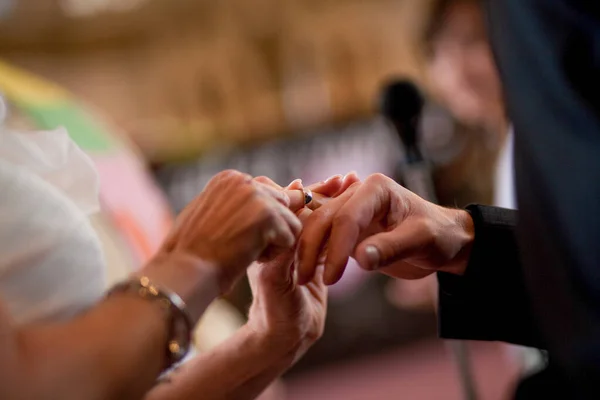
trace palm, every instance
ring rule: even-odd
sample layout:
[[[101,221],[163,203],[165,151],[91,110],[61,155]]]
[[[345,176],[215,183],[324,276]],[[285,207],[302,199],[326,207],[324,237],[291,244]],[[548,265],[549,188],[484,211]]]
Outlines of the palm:
[[[255,328],[268,333],[274,339],[272,343],[281,343],[294,346],[296,357],[301,356],[315,340],[319,338],[324,328],[327,305],[327,287],[323,281],[323,268],[319,268],[313,278],[308,284],[301,286],[296,284],[294,277],[294,267],[293,263],[295,251],[293,250],[265,262],[255,262],[248,270],[248,276],[254,299],[249,314],[249,321]],[[328,197],[334,197],[342,193],[359,179],[353,174],[349,174],[344,178],[339,177],[309,187],[313,192]],[[256,178],[259,182],[284,190],[266,177]],[[301,221],[305,220],[312,211],[308,207],[299,211],[299,217]],[[302,183],[296,181],[284,189],[291,190],[302,189]]]
[[[320,335],[324,326],[327,304],[327,286],[323,283],[322,272],[305,286],[296,285],[294,290],[297,294],[299,303],[304,311],[304,322],[307,328],[308,338],[316,340]]]
[[[314,279],[306,286],[295,285],[292,272],[293,252],[289,252],[278,257],[270,262],[253,264],[248,271],[248,275],[254,298],[249,315],[249,323],[254,325],[258,329],[271,335],[275,342],[288,346],[295,346],[301,355],[322,333],[326,314],[327,288],[322,279],[322,274],[316,274]]]

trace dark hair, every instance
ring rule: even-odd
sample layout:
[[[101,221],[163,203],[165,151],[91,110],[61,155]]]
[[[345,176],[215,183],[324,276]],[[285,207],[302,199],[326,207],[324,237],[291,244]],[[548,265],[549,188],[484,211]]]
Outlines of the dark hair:
[[[481,0],[435,0],[431,8],[430,15],[425,27],[423,38],[423,43],[429,54],[431,50],[431,44],[439,33],[440,29],[445,23],[449,12],[452,6],[465,3],[481,6]]]

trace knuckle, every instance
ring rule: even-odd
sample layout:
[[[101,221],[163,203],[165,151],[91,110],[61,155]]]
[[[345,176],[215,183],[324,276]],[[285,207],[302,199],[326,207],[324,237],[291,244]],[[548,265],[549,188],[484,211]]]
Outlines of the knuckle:
[[[440,236],[440,230],[437,224],[432,219],[426,218],[422,218],[420,221],[421,229],[427,240],[430,245],[434,245],[439,242]]]
[[[235,188],[237,192],[236,196],[243,197],[244,201],[248,204],[253,204],[260,199],[261,193],[259,189],[253,185],[241,185]]]
[[[223,170],[214,175],[208,182],[206,186],[207,190],[209,188],[218,188],[227,183],[230,182],[236,171],[232,170]]]
[[[266,176],[262,175],[262,176],[255,177],[253,180],[256,182],[263,184],[270,184],[270,178],[269,178]]]
[[[238,183],[240,182],[251,181],[252,177],[246,174],[236,170],[232,169],[227,169],[220,172],[217,176],[221,181],[226,182],[233,182]]]
[[[241,174],[239,171],[231,169],[227,169],[220,172],[216,175],[217,178],[224,179],[230,178],[241,175]]]
[[[364,181],[367,183],[380,185],[388,182],[389,178],[388,177],[381,173],[376,173],[371,175]]]
[[[270,227],[276,223],[276,216],[272,209],[263,204],[262,204],[256,214],[259,221],[263,223],[267,226]]]
[[[314,328],[308,331],[306,335],[308,340],[312,343],[313,343],[319,340],[323,336],[324,332],[324,325],[320,325],[320,326]]]

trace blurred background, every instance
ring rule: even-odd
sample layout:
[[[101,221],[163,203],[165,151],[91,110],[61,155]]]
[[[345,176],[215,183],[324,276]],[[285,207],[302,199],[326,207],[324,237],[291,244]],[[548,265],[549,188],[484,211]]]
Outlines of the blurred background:
[[[408,148],[380,111],[382,87],[394,79],[411,80],[427,98],[418,126],[417,144],[433,186],[433,195],[440,204],[461,207],[473,202],[492,203],[498,198],[499,158],[506,145],[508,124],[504,116],[501,94],[477,1],[401,0],[0,0],[0,92],[9,106],[6,124],[14,128],[51,129],[65,125],[73,139],[91,155],[100,173],[103,210],[93,221],[104,243],[109,264],[109,283],[122,278],[151,256],[169,228],[174,215],[201,190],[210,177],[224,168],[235,168],[256,175],[266,175],[283,185],[298,177],[309,183],[355,170],[362,178],[379,171],[404,183]],[[527,367],[523,351],[491,343],[448,344],[436,338],[435,281],[400,282],[362,272],[352,264],[342,281],[332,288],[326,335],[269,395],[276,399],[504,399],[510,394],[516,378]],[[230,297],[214,304],[197,329],[198,348],[202,351],[222,341],[242,323],[251,297],[244,283]]]

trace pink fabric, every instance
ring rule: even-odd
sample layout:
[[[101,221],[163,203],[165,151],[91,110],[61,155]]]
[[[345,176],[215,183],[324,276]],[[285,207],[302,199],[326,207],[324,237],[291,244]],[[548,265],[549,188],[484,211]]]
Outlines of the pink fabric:
[[[123,150],[115,154],[92,157],[96,165],[100,178],[100,196],[102,205],[113,218],[117,226],[132,249],[136,261],[139,266],[145,261],[157,250],[167,233],[172,221],[172,215],[162,191],[154,184],[153,179],[146,170],[144,165],[131,154]]]

